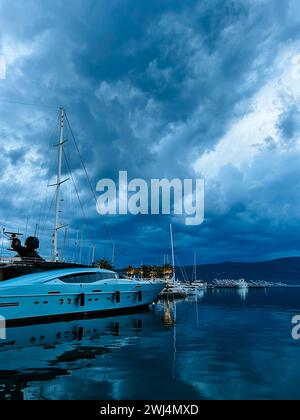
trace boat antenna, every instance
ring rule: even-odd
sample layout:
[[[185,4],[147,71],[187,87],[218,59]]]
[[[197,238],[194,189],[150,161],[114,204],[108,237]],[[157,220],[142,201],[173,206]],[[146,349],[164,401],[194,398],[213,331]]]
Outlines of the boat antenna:
[[[115,258],[115,244],[113,241],[112,246],[112,265],[114,268]]]
[[[68,238],[68,227],[65,227],[64,237],[63,242],[62,250],[62,254],[61,256],[63,261],[65,261],[65,257],[67,244]]]
[[[25,236],[26,238],[27,236],[28,228],[29,218],[27,215],[26,221]]]
[[[94,264],[95,260],[95,245],[92,245],[92,253],[91,260],[91,264]]]
[[[82,256],[82,248],[83,234],[81,230],[80,232],[79,247],[79,264],[81,264]]]
[[[38,224],[35,225],[35,230],[34,234],[35,238],[37,236]],[[27,225],[26,227],[26,236],[27,234]],[[27,219],[27,223],[28,225],[28,221]]]
[[[175,285],[176,278],[175,261],[174,248],[173,233],[172,224],[170,224],[170,238],[171,242],[172,258],[173,275],[173,282]]]

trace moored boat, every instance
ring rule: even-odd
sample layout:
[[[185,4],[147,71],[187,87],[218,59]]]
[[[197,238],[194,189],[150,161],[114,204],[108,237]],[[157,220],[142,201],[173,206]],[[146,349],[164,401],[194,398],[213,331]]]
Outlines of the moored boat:
[[[152,303],[165,286],[165,282],[161,280],[155,281],[143,280],[139,281],[121,278],[113,271],[96,268],[70,268],[66,269],[54,270],[30,274],[3,282],[0,286],[0,314],[8,323],[20,321],[24,322],[40,320],[44,318],[71,317],[78,315],[85,315],[132,309],[148,305]]]
[[[16,253],[15,258],[0,261],[0,316],[4,318],[6,322],[20,321],[24,322],[51,317],[72,316],[133,309],[139,307],[146,306],[153,302],[165,286],[165,280],[132,280],[120,277],[116,272],[97,267],[92,255],[92,266],[81,265],[81,250],[80,253],[79,264],[66,262],[62,256],[63,252],[59,250],[59,231],[66,226],[60,223],[60,205],[63,200],[61,196],[61,187],[68,179],[62,180],[62,162],[65,155],[64,150],[65,139],[64,134],[65,121],[67,120],[65,110],[60,108],[60,129],[59,141],[57,145],[58,153],[57,178],[55,184],[51,185],[56,187],[55,198],[55,220],[52,241],[53,246],[52,261],[47,261],[38,254],[40,243],[36,235],[27,237],[23,246],[20,237],[22,233],[3,230],[3,236],[11,242],[8,250]],[[83,204],[78,197],[81,208]],[[87,216],[83,210],[85,220]],[[96,250],[93,246],[93,255]],[[90,180],[87,176],[90,185]]]

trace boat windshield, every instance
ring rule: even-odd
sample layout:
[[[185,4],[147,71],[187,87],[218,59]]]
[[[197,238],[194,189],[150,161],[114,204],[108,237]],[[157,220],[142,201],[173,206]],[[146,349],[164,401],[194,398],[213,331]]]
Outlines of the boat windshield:
[[[62,282],[69,283],[92,283],[97,282],[103,280],[113,279],[117,279],[118,275],[115,273],[103,273],[99,272],[101,273],[88,273],[76,274],[60,277],[59,278]]]

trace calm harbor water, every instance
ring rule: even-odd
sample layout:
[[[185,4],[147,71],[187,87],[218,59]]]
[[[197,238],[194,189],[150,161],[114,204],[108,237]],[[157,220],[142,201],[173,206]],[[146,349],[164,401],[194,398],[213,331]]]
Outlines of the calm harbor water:
[[[246,399],[300,399],[300,341],[293,341],[291,334],[293,316],[300,314],[300,289],[220,290],[204,292],[202,296],[184,301],[157,304],[147,312],[104,318],[73,321],[8,329],[6,341],[0,340],[0,399]]]

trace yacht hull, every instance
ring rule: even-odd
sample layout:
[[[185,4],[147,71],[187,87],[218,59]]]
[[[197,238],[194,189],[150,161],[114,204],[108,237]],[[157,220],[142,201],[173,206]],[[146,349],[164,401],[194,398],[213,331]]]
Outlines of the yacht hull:
[[[146,306],[152,303],[165,286],[164,282],[131,281],[126,279],[120,280],[113,279],[95,283],[87,284],[64,284],[56,279],[50,281],[34,284],[22,284],[22,277],[12,283],[14,284],[9,286],[9,281],[0,285],[0,315],[8,324],[27,321],[26,322],[63,317],[79,317],[90,315],[110,313],[124,311],[141,307]],[[30,276],[23,276],[24,279]],[[20,280],[20,286],[17,284]]]

